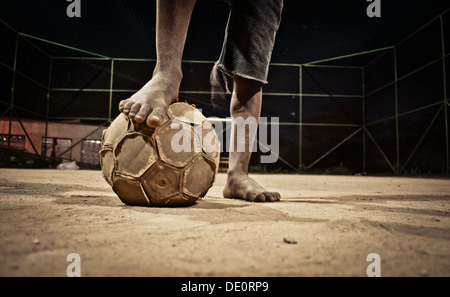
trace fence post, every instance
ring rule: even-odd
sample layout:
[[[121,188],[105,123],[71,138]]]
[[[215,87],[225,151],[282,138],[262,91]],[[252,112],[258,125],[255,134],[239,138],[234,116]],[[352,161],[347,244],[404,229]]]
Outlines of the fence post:
[[[446,173],[448,176],[450,172],[449,163],[449,142],[448,119],[448,110],[449,106],[447,94],[446,68],[445,41],[444,35],[443,14],[442,15],[441,13],[440,18],[441,37],[442,53],[443,75],[444,109],[445,138],[446,146]]]
[[[298,168],[301,167],[303,162],[302,157],[302,140],[303,110],[303,79],[302,74],[303,70],[302,65],[299,65],[299,116],[299,159]]]
[[[16,74],[17,60],[18,50],[19,36],[18,32],[16,36],[15,51],[14,55],[13,72],[12,83],[11,88],[10,109],[9,125],[8,136],[8,155],[9,157],[11,153],[10,150],[11,140],[12,124],[12,120],[14,109],[14,100],[15,86]]]
[[[396,137],[396,156],[395,173],[398,174],[400,169],[400,154],[399,133],[399,121],[398,100],[398,79],[397,58],[397,47],[395,46],[393,50],[394,56],[394,93],[395,111],[395,115]]]
[[[363,67],[361,73],[362,71],[362,76],[361,74],[362,80],[362,155],[363,153],[362,160],[362,173],[364,174],[366,171],[366,128],[365,107],[365,99],[366,101],[365,92],[365,68]]]
[[[49,69],[49,73],[47,91],[46,99],[46,103],[45,130],[45,134],[44,138],[45,140],[45,144],[41,153],[43,156],[44,161],[48,158],[46,157],[47,153],[47,149],[48,129],[49,113],[50,99],[51,81],[52,77],[53,59],[54,58],[50,58]]]
[[[111,59],[111,66],[110,73],[111,71],[110,78],[110,84],[109,101],[109,110],[108,119],[109,123],[111,122],[112,110],[112,104],[113,86],[114,68],[114,59]]]

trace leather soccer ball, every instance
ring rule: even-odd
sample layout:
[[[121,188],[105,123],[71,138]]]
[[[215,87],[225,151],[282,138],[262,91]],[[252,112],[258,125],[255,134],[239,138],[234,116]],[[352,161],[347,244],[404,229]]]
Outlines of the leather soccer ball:
[[[204,197],[214,182],[219,167],[220,153],[220,144],[213,126],[195,106],[184,103],[175,103],[169,106],[167,113],[168,119],[162,126],[155,129],[135,122],[123,114],[119,115],[103,133],[102,138],[102,147],[100,153],[101,166],[104,177],[124,204],[138,206],[187,206],[192,205],[200,198]]]

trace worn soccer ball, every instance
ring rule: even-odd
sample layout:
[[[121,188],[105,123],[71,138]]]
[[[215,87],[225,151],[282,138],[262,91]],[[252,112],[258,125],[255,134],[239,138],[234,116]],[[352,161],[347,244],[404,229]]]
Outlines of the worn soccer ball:
[[[192,205],[200,198],[204,197],[213,184],[219,167],[220,153],[220,144],[213,126],[195,106],[184,103],[174,103],[168,109],[167,115],[169,119],[162,126],[155,129],[135,122],[123,114],[119,115],[103,133],[100,155],[102,171],[107,181],[124,204],[137,206],[187,206]]]

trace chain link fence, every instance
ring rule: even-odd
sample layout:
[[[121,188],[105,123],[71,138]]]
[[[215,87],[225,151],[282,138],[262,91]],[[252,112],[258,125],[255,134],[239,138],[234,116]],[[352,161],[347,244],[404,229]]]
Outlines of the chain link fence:
[[[449,86],[450,12],[446,11],[397,44],[384,48],[300,64],[270,64],[269,83],[263,87],[263,102],[261,116],[268,118],[267,125],[279,125],[279,153],[274,164],[259,164],[260,155],[268,154],[259,149],[252,155],[251,168],[256,171],[283,172],[371,173],[407,174],[416,173],[449,174],[449,145],[448,132]],[[155,63],[155,59],[132,59],[108,57],[18,32],[0,21],[0,32],[4,39],[3,54],[0,58],[0,130],[3,154],[14,155],[14,138],[25,137],[25,149],[44,161],[50,156],[42,142],[55,136],[49,135],[49,125],[56,122],[72,124],[64,127],[65,139],[80,131],[78,124],[90,126],[83,135],[71,141],[71,146],[60,153],[59,157],[72,151],[71,158],[96,163],[91,147],[96,145],[102,130],[118,115],[118,102],[129,97],[150,79]],[[217,117],[223,119],[229,117],[230,93],[222,93],[222,102],[212,102],[209,76],[214,61],[186,61],[182,64],[184,75],[178,100],[196,104],[206,117]],[[277,124],[270,121],[271,117],[279,117]],[[77,147],[76,155],[87,151],[89,155],[74,156]],[[33,126],[34,121],[42,124]]]

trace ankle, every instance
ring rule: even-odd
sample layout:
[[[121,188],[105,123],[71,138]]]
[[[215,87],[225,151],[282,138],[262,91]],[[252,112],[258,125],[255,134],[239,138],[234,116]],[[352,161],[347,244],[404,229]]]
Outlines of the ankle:
[[[247,170],[239,169],[228,169],[227,173],[227,177],[229,178],[233,178],[237,177],[246,176],[248,175],[248,171]]]
[[[181,82],[183,75],[181,68],[182,67],[172,66],[165,66],[165,67],[157,63],[153,72],[153,77],[160,76],[162,76],[170,79],[176,81]]]

